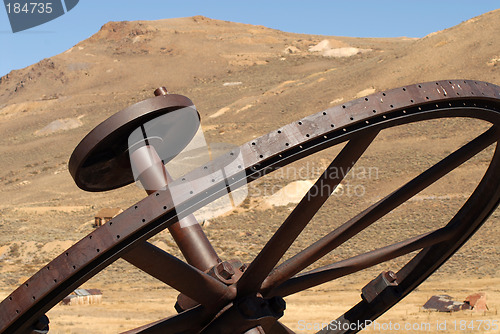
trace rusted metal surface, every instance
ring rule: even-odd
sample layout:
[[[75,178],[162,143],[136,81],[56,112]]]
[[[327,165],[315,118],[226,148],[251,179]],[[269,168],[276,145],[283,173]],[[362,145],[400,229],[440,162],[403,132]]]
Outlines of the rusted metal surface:
[[[335,188],[344,179],[337,173],[331,173],[335,170],[348,170],[356,162],[376,136],[377,132],[371,132],[365,136],[356,138],[350,141],[342,150],[315,184],[294,209],[291,213],[247,269],[242,277],[237,284],[238,292],[239,296],[243,296],[260,290],[261,284],[305,227],[315,214],[329,197]]]
[[[388,288],[393,288],[397,287],[397,276],[394,272],[390,271],[384,271],[378,276],[364,287],[362,289],[362,299],[370,303],[378,296]]]
[[[143,242],[122,256],[125,260],[149,274],[186,295],[199,303],[207,305],[221,298],[228,300],[233,298],[231,290],[224,284],[212,277],[195,268],[157,247],[147,242]]]
[[[274,297],[267,299],[257,296],[246,296],[239,299],[228,308],[223,314],[219,316],[208,326],[203,331],[203,333],[210,334],[216,334],[249,333],[254,333],[258,330],[251,330],[256,327],[262,327],[265,332],[273,326],[279,318],[283,316],[286,305],[284,301],[281,297]]]
[[[263,331],[267,333],[292,333],[278,321],[282,314],[282,297],[416,250],[422,250],[397,272],[397,286],[393,289],[376,289],[376,297],[362,300],[338,319],[347,323],[376,318],[416,287],[449,258],[481,225],[498,205],[500,198],[500,154],[498,147],[481,182],[463,206],[445,227],[293,277],[297,273],[491,144],[498,143],[500,120],[500,87],[483,82],[455,80],[411,85],[367,96],[304,118],[240,146],[236,151],[244,157],[245,165],[228,165],[235,150],[185,175],[182,179],[169,182],[165,190],[152,191],[150,195],[94,231],[48,264],[0,303],[0,332],[5,333],[28,333],[44,319],[45,312],[84,282],[120,257],[127,258],[147,272],[174,287],[200,304],[177,315],[134,330],[129,333],[239,333],[247,331]],[[342,142],[349,141],[348,148],[335,159],[330,168],[344,166],[349,159],[357,160],[379,131],[396,125],[443,117],[469,117],[484,120],[492,124],[492,128],[371,207],[272,271],[284,253],[320,207],[326,198],[307,195],[257,257],[245,271],[236,271],[231,262],[220,265],[212,255],[195,265],[187,264],[145,242],[148,238],[188,217],[193,212],[237,187],[299,159]],[[124,164],[124,143],[120,139],[145,122],[167,111],[183,106],[193,106],[186,97],[166,95],[166,90],[160,89],[157,97],[133,105],[120,114],[105,121],[82,141],[73,154],[69,167],[77,185],[86,190],[97,191],[113,189],[134,181],[129,160]],[[195,239],[179,246],[182,252],[193,252],[192,258],[206,256],[206,249]],[[316,186],[336,184],[342,180],[323,177]],[[181,229],[189,238],[198,232]],[[212,172],[224,167],[225,177]],[[176,202],[168,190],[176,187]],[[144,258],[157,253],[152,260],[141,263]],[[256,305],[263,305],[259,311],[251,312]],[[193,284],[199,284],[202,288],[193,288]],[[356,332],[348,329],[342,333]]]
[[[187,262],[202,271],[206,271],[216,265],[221,261],[197,221],[193,214],[189,214],[178,222],[174,223],[168,228],[174,240],[181,250]],[[152,146],[147,145],[136,149],[131,155],[131,165],[137,165],[142,164],[141,169],[142,171],[139,176],[140,181],[144,186],[148,194],[156,193],[160,189],[166,189],[168,185],[172,180],[161,159],[155,150]]]
[[[246,268],[246,266],[236,259],[232,259],[227,261],[222,262],[216,265],[206,272],[208,275],[217,279],[221,282],[229,286],[237,282],[242,275]],[[181,293],[178,297],[175,307],[178,313],[196,306],[200,303],[194,299],[188,297],[188,295]]]
[[[69,161],[69,171],[76,183],[81,189],[89,191],[105,191],[118,188],[134,182],[128,151],[128,137],[130,133],[144,123],[170,111],[185,107],[193,107],[192,101],[182,95],[170,94],[166,96],[157,96],[137,103],[113,115],[98,126],[93,131],[87,135],[75,149]],[[176,125],[184,129],[176,134],[177,138],[184,139],[185,145],[179,145],[179,153],[187,145],[194,135],[199,124],[186,123]]]

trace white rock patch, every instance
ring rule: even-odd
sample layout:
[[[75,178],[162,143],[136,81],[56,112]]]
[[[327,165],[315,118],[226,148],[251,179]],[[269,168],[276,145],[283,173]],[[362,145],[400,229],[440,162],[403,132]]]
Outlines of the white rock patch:
[[[35,131],[34,135],[40,136],[44,135],[48,135],[56,132],[69,130],[77,128],[83,125],[82,121],[78,118],[67,118],[65,119],[58,119],[50,123],[42,129]]]
[[[329,40],[323,40],[314,46],[308,49],[310,52],[314,52],[321,53],[322,56],[329,57],[349,57],[357,54],[371,51],[371,49],[363,49],[352,47],[347,47],[333,48],[331,45]]]

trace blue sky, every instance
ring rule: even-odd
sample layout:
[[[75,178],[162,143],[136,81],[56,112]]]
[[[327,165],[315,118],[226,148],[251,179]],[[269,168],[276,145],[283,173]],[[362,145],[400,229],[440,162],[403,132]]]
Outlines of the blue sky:
[[[5,8],[0,8],[0,76],[7,74],[10,70],[22,68],[65,51],[98,31],[102,25],[109,21],[136,20],[152,20],[199,15],[203,15],[211,18],[260,25],[291,32],[340,36],[367,37],[395,37],[399,36],[422,37],[432,32],[450,27],[478,15],[500,8],[500,2],[496,0],[417,0],[361,0],[299,1],[295,0],[239,1],[215,1],[123,0],[80,0],[77,6],[66,14],[47,23],[18,33],[12,33]]]

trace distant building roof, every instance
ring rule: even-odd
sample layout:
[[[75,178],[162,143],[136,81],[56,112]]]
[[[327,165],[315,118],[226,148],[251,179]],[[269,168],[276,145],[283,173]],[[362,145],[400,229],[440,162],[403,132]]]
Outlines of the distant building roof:
[[[473,308],[468,304],[463,302],[459,302],[453,301],[451,296],[447,295],[433,295],[423,306],[424,309],[433,310],[441,312],[453,312]]]
[[[81,296],[98,295],[102,295],[102,292],[98,289],[87,289],[77,288],[79,289],[75,289],[70,295],[75,294],[73,295]]]
[[[90,292],[84,289],[76,289],[75,288],[74,293],[79,296],[83,296],[90,295]]]
[[[110,217],[114,217],[124,211],[120,208],[104,208],[102,209],[96,213],[95,217],[103,217],[101,218]]]
[[[467,296],[467,297],[464,302],[470,305],[473,309],[473,310],[480,311],[484,311],[488,310],[488,306],[486,304],[486,294],[482,292],[478,292],[480,293],[475,293],[471,295]]]

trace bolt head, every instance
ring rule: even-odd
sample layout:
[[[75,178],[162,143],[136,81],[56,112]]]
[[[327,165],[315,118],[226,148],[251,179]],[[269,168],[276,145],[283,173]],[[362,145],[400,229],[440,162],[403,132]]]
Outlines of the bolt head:
[[[166,88],[162,86],[162,87],[157,88],[154,92],[155,97],[156,96],[160,96],[167,95],[168,93],[167,89]]]
[[[386,277],[390,283],[391,283],[397,280],[397,275],[392,271],[388,271],[386,275]]]
[[[233,268],[230,263],[226,262],[221,262],[223,263],[219,263],[216,268],[217,273],[224,279],[229,280],[235,273]]]

